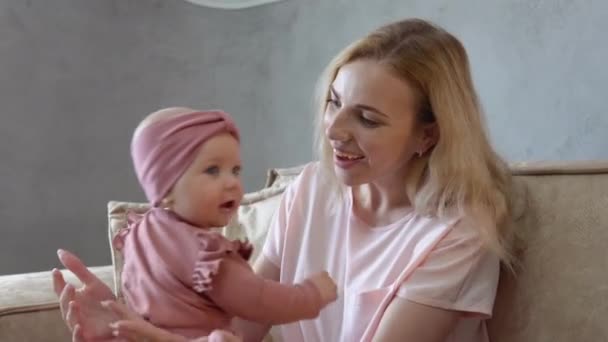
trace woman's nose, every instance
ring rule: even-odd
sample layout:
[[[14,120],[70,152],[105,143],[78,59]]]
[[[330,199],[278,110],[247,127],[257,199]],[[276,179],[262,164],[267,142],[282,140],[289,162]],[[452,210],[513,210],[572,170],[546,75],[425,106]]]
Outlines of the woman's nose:
[[[345,113],[341,111],[335,113],[331,115],[326,114],[325,119],[325,133],[327,138],[331,141],[337,141],[344,142],[349,140],[351,136],[346,123],[344,119],[345,119]]]

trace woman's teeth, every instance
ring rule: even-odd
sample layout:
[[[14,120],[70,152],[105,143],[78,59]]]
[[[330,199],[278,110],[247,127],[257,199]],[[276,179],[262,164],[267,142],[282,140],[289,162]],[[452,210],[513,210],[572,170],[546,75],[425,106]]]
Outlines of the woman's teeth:
[[[342,152],[335,150],[334,151],[335,155],[339,158],[342,159],[353,160],[362,159],[363,157],[364,156]]]

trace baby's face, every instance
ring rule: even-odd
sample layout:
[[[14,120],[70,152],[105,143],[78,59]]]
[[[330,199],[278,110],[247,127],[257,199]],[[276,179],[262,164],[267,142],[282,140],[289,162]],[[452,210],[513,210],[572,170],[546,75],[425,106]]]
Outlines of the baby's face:
[[[213,137],[201,145],[193,162],[176,183],[171,192],[173,203],[172,208],[175,213],[192,224],[205,228],[226,226],[236,212],[243,195],[243,190],[240,175],[241,164],[239,143],[232,135],[225,133]]]

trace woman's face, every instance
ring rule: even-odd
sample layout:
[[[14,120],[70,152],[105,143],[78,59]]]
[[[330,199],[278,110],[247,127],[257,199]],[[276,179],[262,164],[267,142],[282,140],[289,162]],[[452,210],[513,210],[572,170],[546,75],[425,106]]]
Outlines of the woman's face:
[[[398,182],[404,182],[410,160],[418,152],[425,152],[429,146],[430,130],[418,122],[416,112],[416,100],[414,91],[407,82],[392,74],[388,68],[377,62],[368,60],[360,60],[344,65],[340,69],[331,85],[324,117],[325,134],[333,150],[333,162],[336,175],[344,183],[350,186],[378,182],[383,182],[390,186],[402,186]]]

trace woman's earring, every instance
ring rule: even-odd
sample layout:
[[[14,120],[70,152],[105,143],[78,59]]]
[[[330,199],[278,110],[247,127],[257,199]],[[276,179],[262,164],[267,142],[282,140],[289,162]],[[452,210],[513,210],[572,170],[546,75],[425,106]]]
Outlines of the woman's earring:
[[[161,201],[161,205],[163,209],[172,209],[172,206],[174,202],[172,198],[170,197],[166,197]]]

